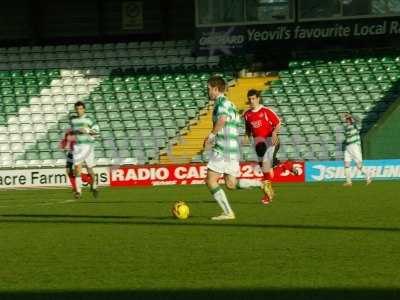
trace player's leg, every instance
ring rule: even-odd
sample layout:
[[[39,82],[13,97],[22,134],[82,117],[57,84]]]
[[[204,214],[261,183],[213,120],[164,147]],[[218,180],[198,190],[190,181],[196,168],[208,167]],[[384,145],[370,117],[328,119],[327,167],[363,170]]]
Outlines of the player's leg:
[[[271,168],[265,168],[264,163],[265,156],[267,152],[268,146],[267,141],[260,141],[255,145],[255,149],[259,162],[259,164],[262,170],[263,174],[263,179],[266,180],[270,180],[271,176],[270,171]]]
[[[274,145],[274,146],[272,145],[272,141],[269,146],[269,144],[267,144],[267,148],[272,146],[273,146],[273,151],[272,152],[272,158],[270,159],[271,163],[271,167],[269,172],[270,178],[270,180],[274,178],[275,173],[274,172],[274,168],[280,164],[281,163],[277,157],[277,154],[280,148],[280,142],[278,139],[278,144]],[[283,165],[286,166],[286,164]],[[271,155],[270,153],[269,155]]]
[[[272,165],[272,169],[280,164],[280,162],[278,158],[277,159],[277,154],[280,148],[280,140],[277,145],[276,144],[274,150],[273,154]]]
[[[89,149],[88,148],[88,153],[85,159],[85,161],[87,168],[88,172],[92,179],[91,186],[91,190],[94,197],[96,198],[98,197],[98,193],[97,186],[96,177],[94,169],[95,165],[94,148],[92,145],[88,145]]]
[[[245,178],[241,179],[235,179],[235,184],[236,185],[231,188],[227,186],[228,188],[233,189],[247,189],[255,187],[259,188],[262,186],[262,182],[260,180],[254,179],[250,179]]]
[[[224,174],[224,179],[226,187],[230,190],[233,190],[238,188],[239,180],[234,176],[228,174]]]
[[[227,188],[231,190],[238,189],[247,189],[255,187],[259,188],[262,186],[262,182],[260,180],[256,179],[246,179],[248,178],[243,179],[237,178],[240,174],[240,167],[239,162],[233,161],[235,162],[230,163],[226,163],[227,167],[226,169],[225,167],[225,172],[229,172],[229,174],[225,174],[224,179],[225,177],[225,184]]]
[[[255,187],[259,188],[262,186],[262,182],[260,180],[256,179],[246,179],[248,178],[243,179],[237,178],[240,174],[240,166],[239,162],[235,161],[230,162],[232,163],[227,163],[227,166],[225,170],[225,174],[224,176],[225,180],[225,184],[227,188],[232,190],[235,189],[247,189]]]
[[[231,176],[230,175],[229,182],[231,184],[226,183],[226,186],[230,189],[247,189],[257,187],[255,188],[260,188],[262,184],[263,183],[259,180],[258,179],[238,178],[234,177],[237,176],[239,176],[240,172],[239,170],[238,173],[238,174],[234,176]],[[238,165],[238,167],[240,171],[240,167]]]
[[[344,156],[344,172],[346,181],[344,184],[344,186],[348,186],[348,187],[352,185],[352,182],[350,172],[351,161],[352,159],[349,146],[351,146],[352,145],[348,145],[345,147]]]
[[[77,191],[76,190],[76,182],[74,174],[74,171],[68,168],[66,168],[66,172],[70,182],[72,189],[73,192]]]
[[[363,166],[363,165],[362,161],[356,161],[356,165],[357,167],[365,177],[366,179],[366,184],[369,185],[372,181],[372,180],[368,172]]]
[[[72,153],[67,153],[66,168],[66,172],[70,182],[73,192],[76,192],[76,183],[74,171],[73,158]]]
[[[76,144],[78,145],[74,145],[72,153],[73,162],[75,179],[76,190],[75,194],[75,198],[79,199],[81,195],[82,191],[82,180],[81,178],[82,166],[84,150],[82,147],[84,145]]]
[[[352,145],[354,146],[351,152],[352,157],[355,162],[357,167],[365,177],[366,179],[366,183],[367,185],[371,183],[371,179],[369,174],[367,170],[363,167],[362,160],[362,155],[361,146],[357,144]]]
[[[273,156],[272,170],[274,171],[274,168],[278,166],[280,167],[282,171],[286,171],[293,175],[298,175],[299,172],[297,168],[295,168],[295,165],[293,161],[287,160],[283,162],[282,162],[277,158],[277,154],[280,148],[280,140],[277,145],[275,145]]]
[[[75,198],[79,198],[82,192],[82,185],[83,181],[93,184],[94,173],[92,169],[94,165],[94,153],[92,145],[80,144],[75,146],[72,154],[75,174],[75,179],[76,191]],[[83,174],[82,167],[84,162],[88,168],[89,174]],[[92,174],[89,173],[92,172]]]
[[[80,198],[82,193],[82,181],[81,177],[82,165],[81,163],[74,163],[74,167],[75,183],[75,198]]]
[[[82,182],[85,183],[89,184],[91,185],[93,181],[93,179],[91,175],[87,173],[84,173],[82,170],[81,174]]]
[[[263,204],[267,204],[272,200],[274,196],[274,192],[272,186],[272,179],[274,174],[270,171],[273,169],[273,155],[275,150],[275,146],[272,145],[272,143],[271,138],[267,139],[265,143],[266,147],[266,150],[262,160],[262,171],[264,175],[264,180],[262,188],[263,188],[265,194],[262,200]]]
[[[260,167],[263,173],[263,181],[261,184],[261,189],[263,190],[264,194],[263,199],[262,197],[261,202],[264,204],[268,204],[270,201],[270,195],[272,195],[272,188],[270,182],[271,177],[270,170],[272,168],[266,168],[264,163],[264,159],[267,152],[267,141],[263,140],[261,141],[260,141],[255,145],[255,149],[257,156],[259,160]]]
[[[87,182],[90,184],[92,193],[95,198],[99,197],[98,196],[98,192],[96,178],[95,172],[93,167],[87,167],[88,173],[90,177],[90,182]]]
[[[235,217],[234,213],[229,203],[224,190],[222,189],[218,183],[221,173],[216,172],[208,168],[207,173],[206,183],[213,197],[216,201],[223,211],[223,213],[219,216],[211,218],[214,220],[217,220],[234,219]]]

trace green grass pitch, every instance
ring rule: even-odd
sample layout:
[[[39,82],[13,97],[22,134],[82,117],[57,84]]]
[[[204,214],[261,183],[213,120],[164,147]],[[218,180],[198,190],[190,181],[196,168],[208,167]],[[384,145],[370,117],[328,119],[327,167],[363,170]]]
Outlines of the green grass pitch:
[[[260,204],[261,191],[257,190],[227,191],[228,196],[237,216],[235,221],[211,222],[210,217],[221,213],[205,186],[167,186],[163,187],[102,189],[99,199],[94,200],[86,190],[82,200],[70,203],[71,193],[67,190],[24,190],[0,191],[0,299],[24,298],[29,299],[142,299],[146,298],[169,299],[353,299],[400,299],[400,209],[399,182],[374,182],[367,188],[361,181],[350,188],[342,188],[341,183],[291,184],[275,185],[277,197],[270,206]],[[184,221],[173,219],[170,212],[173,201],[186,200],[191,208],[192,217]]]

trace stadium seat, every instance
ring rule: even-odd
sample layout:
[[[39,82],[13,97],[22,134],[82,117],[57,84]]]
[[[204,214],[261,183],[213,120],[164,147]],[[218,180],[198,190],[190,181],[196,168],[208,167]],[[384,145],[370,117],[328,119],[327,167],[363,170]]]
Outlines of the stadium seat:
[[[290,133],[296,136],[305,136],[307,142],[304,146],[309,148],[307,159],[314,159],[322,158],[329,159],[336,159],[342,155],[335,147],[334,142],[338,136],[337,130],[342,129],[340,114],[349,111],[362,119],[365,131],[369,128],[398,96],[396,92],[392,92],[393,84],[400,78],[398,64],[399,59],[389,55],[376,56],[365,59],[361,57],[347,58],[335,60],[318,59],[290,61],[288,70],[279,71],[280,80],[273,80],[270,90],[262,92],[264,101],[274,108],[283,118],[284,122],[281,132],[281,141],[293,145],[292,139],[282,133]],[[297,153],[292,147],[287,147],[280,156],[286,158],[294,157],[308,151],[302,145]],[[369,120],[365,119],[368,114]],[[294,124],[298,124],[297,129]]]
[[[140,42],[0,48],[0,65],[6,69],[0,71],[0,141],[20,142],[23,154],[27,150],[31,155],[5,157],[1,165],[21,166],[23,161],[36,166],[56,164],[62,157],[56,145],[68,125],[68,112],[73,110],[72,104],[79,99],[85,101],[88,112],[95,118],[101,129],[97,151],[99,163],[109,163],[113,158],[108,157],[103,139],[116,140],[121,151],[121,160],[127,161],[141,156],[139,162],[157,162],[159,153],[176,141],[178,135],[198,119],[202,110],[208,103],[205,85],[210,74],[224,71],[219,69],[220,57],[191,57],[192,41]],[[341,126],[340,113],[350,111],[362,117],[366,126],[371,126],[388,107],[399,93],[392,88],[400,77],[399,57],[395,55],[376,55],[368,57],[360,57],[304,59],[291,61],[288,69],[279,71],[280,79],[273,81],[270,90],[263,92],[264,101],[284,118],[282,133],[299,135],[303,141],[298,149],[288,142],[287,149],[283,151],[287,158],[300,158],[309,149],[311,159],[325,156],[331,158],[334,151],[331,136],[335,137],[336,129]],[[139,132],[149,138],[131,151],[124,139],[137,137]],[[21,147],[7,148],[10,144],[1,144],[0,151],[8,149],[21,151]],[[255,155],[250,151],[245,156],[250,159]],[[225,78],[232,79],[232,74],[225,72]],[[324,145],[316,150],[311,145]],[[199,155],[196,159],[202,159],[207,156]],[[236,67],[242,63],[237,59]],[[289,136],[282,134],[282,140]],[[31,142],[35,143],[34,152]]]

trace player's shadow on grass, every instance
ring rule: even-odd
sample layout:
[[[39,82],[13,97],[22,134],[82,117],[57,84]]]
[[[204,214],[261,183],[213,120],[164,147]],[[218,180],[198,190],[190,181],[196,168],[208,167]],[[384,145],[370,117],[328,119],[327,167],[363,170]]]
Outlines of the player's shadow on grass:
[[[256,288],[254,289],[212,289],[160,290],[104,291],[81,291],[77,292],[71,291],[43,292],[0,292],[0,299],[5,300],[25,299],[34,300],[46,300],[50,299],[69,300],[86,299],[84,300],[135,299],[154,299],[167,300],[171,299],[178,300],[227,299],[232,300],[239,299],[252,300],[250,299],[287,300],[341,300],[364,299],[373,300],[381,299],[390,300],[400,298],[400,289],[376,289],[372,288],[356,289],[340,289],[330,288],[300,289]]]
[[[324,225],[312,224],[262,224],[240,223],[240,220],[233,220],[221,222],[210,221],[204,222],[201,221],[209,218],[201,216],[193,216],[187,221],[176,220],[169,216],[152,217],[146,216],[135,216],[91,215],[46,214],[2,214],[0,217],[0,223],[50,223],[73,224],[106,224],[129,225],[151,225],[158,226],[162,225],[175,226],[208,227],[218,227],[272,229],[305,230],[320,230],[343,231],[360,231],[383,232],[400,232],[400,227],[386,227],[352,226]],[[197,222],[191,222],[194,218]]]

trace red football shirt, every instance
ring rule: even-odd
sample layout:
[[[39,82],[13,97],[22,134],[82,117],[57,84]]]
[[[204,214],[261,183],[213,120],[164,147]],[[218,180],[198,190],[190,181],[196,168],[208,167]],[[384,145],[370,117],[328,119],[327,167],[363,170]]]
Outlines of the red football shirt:
[[[75,135],[72,134],[72,130],[70,129],[68,129],[65,134],[63,139],[60,141],[59,146],[62,150],[72,151],[73,148],[76,143],[76,140]]]
[[[246,132],[250,132],[253,137],[260,137],[265,138],[271,136],[274,129],[280,122],[280,120],[276,113],[266,107],[262,106],[254,111],[252,109],[248,109],[244,114],[245,123],[246,127]]]

